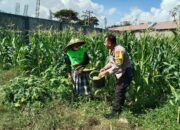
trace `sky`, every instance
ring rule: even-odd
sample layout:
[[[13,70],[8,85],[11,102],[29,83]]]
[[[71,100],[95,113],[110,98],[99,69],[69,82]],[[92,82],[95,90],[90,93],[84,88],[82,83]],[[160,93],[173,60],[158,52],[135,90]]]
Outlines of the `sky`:
[[[62,9],[71,9],[79,13],[79,16],[82,16],[84,11],[88,10],[93,12],[92,16],[93,15],[96,16],[99,20],[99,27],[105,28],[105,18],[107,19],[107,24],[106,26],[117,25],[123,22],[124,21],[129,21],[134,24],[145,23],[150,22],[154,23],[155,22],[169,21],[173,20],[169,12],[175,7],[180,4],[180,0],[40,0],[40,16],[38,17],[48,19],[49,17],[49,9],[53,12],[55,12]],[[0,0],[0,11],[3,11],[9,13],[13,13],[14,15],[15,11],[16,3],[20,3],[20,15],[23,15],[24,9],[24,5],[28,5],[28,16],[35,17],[36,4],[36,0]]]

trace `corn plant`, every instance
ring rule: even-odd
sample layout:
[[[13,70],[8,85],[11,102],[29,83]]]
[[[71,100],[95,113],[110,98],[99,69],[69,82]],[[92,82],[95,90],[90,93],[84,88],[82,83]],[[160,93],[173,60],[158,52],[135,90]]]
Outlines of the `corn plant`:
[[[18,53],[20,48],[23,43],[23,42],[22,38],[20,34],[22,33],[18,32],[17,32],[9,30],[0,30],[0,56],[1,60],[0,63],[4,69],[9,69],[9,68],[17,65],[17,61],[16,61]]]
[[[131,87],[129,87],[127,102],[135,108],[156,107],[161,101],[168,100],[169,95],[171,95],[171,89],[170,85],[174,87],[175,90],[177,90],[179,86],[179,77],[180,45],[179,43],[180,39],[179,32],[175,33],[174,36],[168,37],[160,35],[154,36],[149,35],[148,31],[137,38],[133,33],[129,32],[120,34],[116,34],[117,38],[117,43],[121,44],[125,47],[129,54],[134,68],[134,78],[132,82]],[[64,49],[72,37],[78,37],[84,40],[86,43],[84,47],[88,54],[90,58],[90,67],[94,67],[98,70],[105,65],[108,53],[103,44],[103,40],[104,34],[89,35],[85,35],[80,32],[73,32],[72,30],[68,30],[60,32],[52,31],[45,31],[40,30],[36,31],[30,32],[29,38],[31,43],[27,46],[26,46],[19,35],[15,35],[16,33],[8,32],[6,36],[4,33],[0,33],[0,57],[1,59],[0,64],[7,66],[9,65],[9,67],[18,65],[23,71],[30,75],[42,76],[42,73],[51,68],[51,66],[59,68],[58,71],[60,75],[64,76],[65,74],[64,67],[65,69],[64,56]],[[101,92],[104,92],[103,96],[108,97],[106,96],[112,97],[113,91],[115,84],[114,77],[107,76],[108,81],[106,88]],[[60,80],[55,79],[51,80],[55,83]]]
[[[138,105],[138,109],[140,107],[144,108],[145,107],[152,107],[159,104],[157,103],[167,97],[171,92],[168,83],[172,84],[178,88],[178,79],[177,73],[179,73],[179,59],[180,55],[178,50],[180,49],[179,44],[179,37],[180,36],[176,35],[173,37],[165,37],[161,35],[154,37],[150,36],[147,31],[140,37],[139,38],[135,37],[133,33],[128,32],[123,34],[119,37],[118,35],[118,43],[120,43],[125,46],[130,55],[135,72],[134,73],[134,79],[131,86],[129,91],[128,92],[128,99],[130,103],[131,104],[135,103],[134,104]]]

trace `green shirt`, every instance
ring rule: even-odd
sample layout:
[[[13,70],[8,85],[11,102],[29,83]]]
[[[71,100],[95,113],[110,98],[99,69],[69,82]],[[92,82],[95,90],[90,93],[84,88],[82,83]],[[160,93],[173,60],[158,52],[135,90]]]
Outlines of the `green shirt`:
[[[83,62],[84,58],[84,53],[85,53],[83,48],[81,48],[77,50],[69,50],[68,49],[67,54],[70,60],[72,69],[76,68],[74,66],[78,64],[81,64]]]

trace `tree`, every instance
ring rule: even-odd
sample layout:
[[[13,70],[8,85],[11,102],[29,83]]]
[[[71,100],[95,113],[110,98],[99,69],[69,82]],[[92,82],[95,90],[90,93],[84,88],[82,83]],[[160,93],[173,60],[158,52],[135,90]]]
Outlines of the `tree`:
[[[175,22],[177,19],[180,20],[180,10],[180,5],[177,5],[177,6],[173,8],[170,12],[170,14],[173,18]],[[179,18],[177,18],[175,17],[179,17]]]
[[[54,17],[58,18],[62,21],[70,22],[73,21],[78,21],[78,16],[77,18],[78,14],[78,13],[72,10],[68,9],[63,9],[59,11],[58,10],[55,14],[54,12]]]
[[[180,5],[177,5],[177,6],[173,8],[170,12],[170,14],[173,18],[175,22],[176,19],[176,15],[177,17],[179,14],[179,18],[178,19],[180,20]]]
[[[95,26],[96,24],[96,26],[100,24],[98,22],[100,21],[94,16],[91,17],[86,17],[85,19],[77,21],[79,22],[77,23],[84,25]]]
[[[179,22],[177,22],[177,19],[180,20],[180,5],[177,5],[177,6],[173,8],[170,12],[170,14],[173,18],[177,25],[179,25]],[[176,15],[178,17],[179,14],[179,18],[176,19]]]
[[[96,25],[96,26],[100,24],[98,22],[100,21],[94,16],[92,17],[90,17],[89,20],[89,24],[92,26]]]
[[[128,26],[132,24],[128,21],[123,21],[123,26]]]
[[[80,19],[77,21],[77,24],[81,25],[85,25],[85,21]]]

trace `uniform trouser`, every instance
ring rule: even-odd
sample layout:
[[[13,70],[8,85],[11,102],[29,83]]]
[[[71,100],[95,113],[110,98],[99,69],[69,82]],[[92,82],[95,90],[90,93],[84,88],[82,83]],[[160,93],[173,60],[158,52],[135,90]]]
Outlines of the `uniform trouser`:
[[[112,109],[112,111],[117,112],[121,112],[122,110],[123,104],[124,106],[125,96],[126,90],[130,83],[132,79],[133,75],[132,68],[127,68],[124,74],[118,79],[117,79],[116,83],[115,94],[115,98],[114,103]]]

